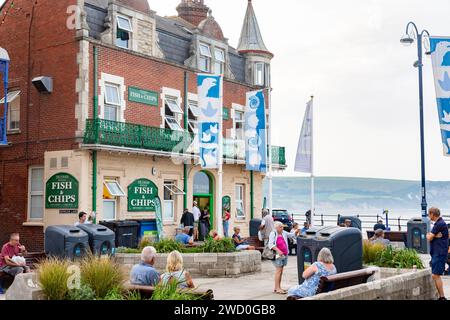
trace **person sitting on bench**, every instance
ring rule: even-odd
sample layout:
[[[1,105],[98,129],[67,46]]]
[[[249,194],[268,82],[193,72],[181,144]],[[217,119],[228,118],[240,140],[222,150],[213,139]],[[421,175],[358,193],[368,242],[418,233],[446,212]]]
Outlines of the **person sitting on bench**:
[[[177,234],[175,238],[176,242],[180,243],[184,245],[192,245],[194,242],[192,237],[190,236],[189,236],[191,229],[189,226],[187,226],[183,228],[182,233],[178,234]]]
[[[27,253],[25,246],[20,244],[20,237],[18,233],[13,233],[10,237],[10,241],[4,245],[3,245],[0,256],[0,271],[10,275],[10,276],[14,277],[19,274],[24,273],[30,272],[30,268],[26,264],[25,260],[23,256]]]
[[[257,249],[253,246],[248,245],[245,239],[242,239],[240,235],[240,229],[239,227],[235,227],[234,229],[234,233],[232,237],[234,243],[236,248],[236,250],[240,251],[245,250],[254,250]]]
[[[143,249],[141,255],[141,263],[134,266],[133,267],[130,274],[130,283],[134,285],[149,286],[154,286],[158,284],[160,279],[160,275],[159,274],[154,267],[156,256],[156,249],[150,246]]]
[[[373,244],[381,244],[386,247],[390,245],[390,241],[389,240],[384,238],[385,234],[384,235],[384,231],[385,230],[379,229],[375,231],[375,235],[370,239],[370,242]]]
[[[288,290],[288,297],[298,297],[303,298],[310,297],[315,295],[317,291],[321,277],[333,275],[337,273],[336,268],[334,264],[334,260],[331,251],[327,248],[323,248],[318,255],[317,262],[313,263],[310,267],[303,272],[302,277],[306,280],[300,285],[298,285]]]

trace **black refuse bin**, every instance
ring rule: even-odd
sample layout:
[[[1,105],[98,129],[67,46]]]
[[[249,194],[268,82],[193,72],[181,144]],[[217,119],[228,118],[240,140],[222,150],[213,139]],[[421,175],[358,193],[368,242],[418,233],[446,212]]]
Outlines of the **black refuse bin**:
[[[414,249],[420,253],[427,254],[430,252],[429,243],[427,239],[426,240],[426,235],[430,227],[428,218],[413,218],[408,221],[407,226],[407,248]]]
[[[105,226],[111,230],[115,233],[115,244],[116,248],[122,247],[131,248],[138,248],[138,236],[139,224],[135,221],[102,221],[98,224]]]
[[[50,226],[45,229],[45,238],[44,243],[45,251],[46,255],[62,258],[74,259],[84,257],[89,251],[89,238],[87,233],[77,227],[65,225],[60,225],[56,226]]]
[[[357,228],[360,230],[362,230],[362,223],[360,219],[358,217],[354,216],[339,216],[338,223],[338,225],[345,223],[345,220],[349,220],[353,223],[351,223],[351,227],[356,228]]]
[[[89,242],[90,248],[93,254],[98,256],[105,255],[114,255],[115,251],[115,233],[111,230],[105,226],[101,225],[89,224],[81,224],[77,226],[87,233],[89,237]]]
[[[259,228],[261,224],[262,220],[260,219],[252,219],[249,225],[250,237],[257,237],[258,235]]]
[[[322,248],[329,248],[334,258],[336,268],[338,273],[353,271],[362,269],[362,258],[363,254],[362,241],[362,233],[356,228],[345,228],[332,226],[330,227],[314,227],[308,230],[305,236],[301,236],[297,238],[297,249],[298,269],[299,283],[301,284],[304,280],[302,277],[304,270],[317,260],[317,256]]]

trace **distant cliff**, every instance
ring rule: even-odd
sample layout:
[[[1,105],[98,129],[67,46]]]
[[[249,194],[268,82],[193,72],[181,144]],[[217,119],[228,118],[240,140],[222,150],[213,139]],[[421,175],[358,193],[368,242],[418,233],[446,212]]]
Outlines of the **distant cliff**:
[[[342,178],[324,177],[315,179],[316,191],[316,207],[324,211],[346,210],[417,209],[420,205],[421,194],[419,181],[412,181],[362,178]],[[283,208],[303,213],[310,205],[310,178],[287,178],[275,177],[273,181],[273,208]],[[450,208],[450,182],[427,182],[427,199],[429,206],[435,206],[443,208]],[[268,194],[267,178],[264,185],[264,195]]]

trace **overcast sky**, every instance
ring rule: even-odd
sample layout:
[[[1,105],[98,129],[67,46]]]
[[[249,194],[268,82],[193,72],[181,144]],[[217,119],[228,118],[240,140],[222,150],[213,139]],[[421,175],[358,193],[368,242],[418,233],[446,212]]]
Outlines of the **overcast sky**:
[[[408,21],[413,20],[422,28],[428,29],[432,35],[450,35],[450,2],[446,0],[433,0],[433,6],[423,0],[285,0],[281,1],[253,0],[255,9],[266,45],[275,55],[272,66],[273,84],[273,144],[287,146],[289,168],[285,174],[294,175],[293,168],[300,129],[306,104],[311,94],[315,95],[315,167],[317,176],[347,176],[410,179],[420,179],[420,156],[418,90],[417,70],[412,66],[417,56],[416,46],[403,47],[399,42]],[[427,55],[424,69],[427,178],[431,180],[450,180],[450,159],[443,156],[430,60]],[[237,45],[248,0],[204,0],[210,7],[232,46]],[[174,15],[176,6],[181,0],[149,0],[150,6],[160,15]]]

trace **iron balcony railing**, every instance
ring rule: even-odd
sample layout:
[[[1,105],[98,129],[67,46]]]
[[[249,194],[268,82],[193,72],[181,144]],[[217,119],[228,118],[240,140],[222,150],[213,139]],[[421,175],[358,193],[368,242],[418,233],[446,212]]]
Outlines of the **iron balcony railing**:
[[[100,119],[88,119],[86,122],[86,127],[84,135],[84,144],[89,145],[103,145],[141,149],[182,154],[198,154],[198,148],[195,147],[195,136],[187,132],[128,123],[118,122]],[[228,159],[245,160],[245,147],[241,141],[230,139],[224,139],[224,158]],[[272,163],[281,166],[286,166],[285,147],[272,146]]]

